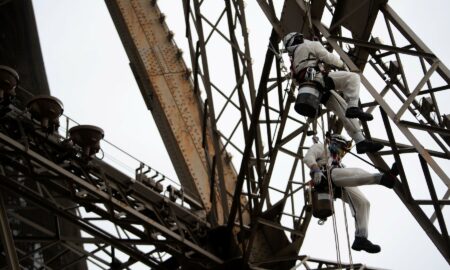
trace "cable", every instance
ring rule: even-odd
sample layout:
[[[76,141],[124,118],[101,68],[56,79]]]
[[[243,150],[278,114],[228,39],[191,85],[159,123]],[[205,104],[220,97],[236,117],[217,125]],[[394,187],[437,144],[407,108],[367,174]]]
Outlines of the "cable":
[[[342,201],[344,215],[345,225],[346,230],[347,244],[348,251],[349,253],[350,269],[353,269],[353,262],[351,249],[350,244],[350,240],[348,228],[348,222],[347,217],[345,204],[343,199]],[[341,196],[343,196],[343,189],[341,186]]]
[[[331,178],[331,169],[329,163],[329,159],[328,154],[326,154],[327,159],[326,162],[327,179],[329,192],[329,195],[331,199],[332,212],[333,228],[334,235],[337,260],[339,268],[342,268],[341,261],[340,250],[339,241],[339,237],[337,227],[337,223],[335,214],[334,199],[334,195],[332,183]],[[325,153],[328,153],[327,150],[327,142],[325,136],[325,132],[323,128],[324,127],[324,123],[323,114],[321,117],[322,131],[322,135],[324,143],[324,149]]]
[[[351,152],[347,152],[349,153],[353,156],[359,159],[369,165],[373,167],[381,172],[385,173],[389,173],[388,171],[384,170],[385,169],[379,167],[368,161],[358,156],[358,155]]]
[[[188,193],[190,196],[195,197],[195,192],[185,187],[182,187],[180,183],[174,180],[162,173],[148,165],[143,162],[142,161],[123,150],[114,144],[104,139],[101,140],[103,141],[122,153],[134,160],[145,165],[146,166],[151,170],[162,176],[169,181],[183,189],[184,189],[184,192]],[[110,159],[116,161],[117,165],[121,165],[124,170],[127,166],[129,171],[131,171],[135,169],[136,168],[131,168],[130,166],[123,162],[118,159],[113,158],[113,156],[106,153],[101,149],[102,153],[102,157],[97,159],[103,160],[102,159],[106,156],[110,158]],[[34,97],[35,95],[26,89],[19,85],[18,84],[17,89],[18,89],[31,97]],[[62,114],[65,118],[74,123],[77,125],[81,125],[79,123],[65,114]],[[66,130],[68,130],[68,127],[66,127]],[[26,112],[25,110],[22,114]]]

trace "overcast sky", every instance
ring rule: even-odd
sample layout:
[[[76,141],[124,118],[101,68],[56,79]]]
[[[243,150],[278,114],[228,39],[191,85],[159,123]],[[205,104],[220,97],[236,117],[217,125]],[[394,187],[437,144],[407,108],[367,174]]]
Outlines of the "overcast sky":
[[[128,64],[128,60],[104,2],[100,0],[33,0],[45,64],[52,95],[61,99],[64,104],[66,114],[82,124],[92,124],[102,127],[105,131],[105,138],[151,166],[176,179],[176,175],[152,118],[151,113],[147,110]],[[374,255],[361,252],[352,252],[354,262],[359,262],[378,267],[393,269],[448,269],[448,265],[423,231],[393,192],[379,187],[363,188],[371,202],[370,240],[382,246],[382,253]],[[450,63],[450,54],[448,48],[448,36],[450,3],[444,0],[406,1],[390,1],[391,5],[416,33],[448,67]],[[246,8],[248,24],[250,31],[250,44],[255,67],[255,76],[259,78],[259,72],[263,64],[266,47],[271,28],[255,2],[249,0]],[[324,226],[318,226],[313,219],[301,253],[314,257],[335,260],[331,222]],[[184,46],[184,20],[181,14],[181,0],[162,0],[157,2],[167,17],[167,22],[176,35],[176,40],[179,45]],[[133,173],[133,168],[118,161],[117,165]],[[345,246],[341,246],[343,253],[343,261],[348,261]],[[341,238],[344,238],[345,228],[340,226]]]

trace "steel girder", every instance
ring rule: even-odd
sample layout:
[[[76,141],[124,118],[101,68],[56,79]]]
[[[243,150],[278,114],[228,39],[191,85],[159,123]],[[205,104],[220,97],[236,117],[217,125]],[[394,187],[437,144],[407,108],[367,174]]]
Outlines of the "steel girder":
[[[282,87],[283,76],[279,62],[280,58],[276,58],[278,76],[272,81],[268,80],[274,56],[278,53],[278,39],[275,32],[270,39],[262,77],[256,92],[253,72],[245,13],[244,1],[226,1],[222,3],[193,0],[195,1],[183,1],[184,5],[186,26],[195,86],[205,90],[208,107],[214,106],[220,112],[216,117],[211,113],[209,117],[214,120],[224,142],[222,151],[232,152],[235,164],[240,164],[239,172],[228,219],[228,229],[236,232],[238,242],[242,251],[243,265],[255,265],[258,261],[273,257],[286,255],[295,256],[301,244],[311,215],[309,205],[305,205],[301,217],[298,212],[290,215],[297,227],[290,229],[284,226],[280,222],[286,199],[294,194],[303,193],[303,184],[298,188],[291,189],[290,195],[273,205],[268,201],[267,207],[263,209],[263,203],[268,187],[264,186],[271,174],[270,162],[279,150],[274,148],[277,131],[276,123],[281,123],[279,130],[283,129],[283,119],[272,120],[277,117],[288,117],[289,108],[285,109],[286,93]],[[277,106],[261,106],[268,103],[267,87],[275,91]],[[234,80],[223,80],[223,69],[234,71]],[[267,267],[289,267],[293,265],[293,261]],[[292,242],[286,237],[286,232],[292,233],[296,240]],[[220,55],[210,53],[220,46]],[[250,234],[252,239],[248,241]]]
[[[203,268],[209,269],[222,264],[223,260],[205,249],[210,225],[205,219],[201,205],[188,197],[179,197],[167,196],[144,182],[139,177],[135,179],[124,174],[98,159],[87,161],[80,156],[76,146],[70,145],[67,140],[56,134],[45,134],[39,131],[41,125],[32,121],[27,114],[10,105],[9,112],[0,119],[0,137],[1,181],[5,208],[0,220],[9,226],[2,226],[2,238],[7,251],[4,263],[8,262],[9,267],[33,265],[51,270],[56,259],[60,260],[58,267],[66,268],[87,260],[102,269],[117,268],[128,268],[138,262],[154,269],[168,269],[182,263],[184,267]],[[78,237],[68,233],[63,229],[66,222],[82,232]],[[29,215],[30,211],[40,212],[49,220],[38,220]],[[61,252],[50,256],[45,253],[50,248]],[[26,234],[20,233],[24,228],[28,228]],[[10,251],[17,250],[17,255]],[[7,232],[11,226],[11,233]]]
[[[233,193],[236,173],[228,153],[224,151],[220,139],[221,135],[216,125],[215,110],[210,92],[212,87],[210,83],[206,83],[207,98],[203,97],[198,87],[198,83],[202,81],[209,81],[207,68],[202,70],[202,78],[199,82],[197,75],[192,81],[190,76],[192,71],[188,70],[181,56],[183,52],[177,47],[173,39],[173,33],[168,28],[165,22],[165,16],[159,9],[155,1],[137,0],[128,1],[108,0],[106,2],[129,57],[132,69],[135,75],[147,106],[152,113],[159,130],[184,189],[201,202],[208,213],[210,221],[214,224],[224,224],[228,215],[228,208],[232,198],[228,195]],[[192,48],[204,56],[204,40]],[[193,64],[196,75],[200,67]],[[186,9],[186,14],[191,14],[190,10]],[[202,63],[207,64],[206,58]],[[194,55],[191,59],[197,59]]]

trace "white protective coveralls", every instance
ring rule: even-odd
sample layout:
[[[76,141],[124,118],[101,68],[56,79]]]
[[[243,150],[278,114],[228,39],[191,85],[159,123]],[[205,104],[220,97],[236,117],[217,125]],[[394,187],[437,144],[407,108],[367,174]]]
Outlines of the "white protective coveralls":
[[[342,120],[345,128],[350,137],[357,143],[365,140],[361,130],[359,121],[356,119],[350,119],[345,116],[346,107],[358,107],[360,84],[360,78],[358,74],[346,71],[337,71],[335,72],[331,72],[327,75],[333,80],[335,86],[335,90],[343,93],[345,100],[338,95],[331,95],[325,105],[329,109],[336,113],[338,117]],[[293,50],[293,55],[292,68],[296,75],[301,70],[308,67],[313,67],[317,66],[318,59],[327,64],[335,66],[339,68],[344,68],[344,63],[335,55],[327,51],[319,41],[312,41],[305,39],[303,43],[294,47],[296,48],[287,48]],[[317,73],[316,79],[323,82],[322,75],[323,74]]]
[[[337,167],[331,170],[331,181],[338,187],[343,187],[342,200],[349,204],[353,215],[355,219],[355,236],[366,238],[368,237],[368,223],[369,219],[370,203],[361,191],[356,187],[363,185],[379,184],[383,174],[377,173],[370,173],[358,168],[340,168],[343,164],[339,164]],[[326,165],[331,166],[333,160],[328,149],[325,150],[324,145],[320,143],[317,143],[310,147],[303,160],[310,169],[316,164],[320,168],[325,168]]]

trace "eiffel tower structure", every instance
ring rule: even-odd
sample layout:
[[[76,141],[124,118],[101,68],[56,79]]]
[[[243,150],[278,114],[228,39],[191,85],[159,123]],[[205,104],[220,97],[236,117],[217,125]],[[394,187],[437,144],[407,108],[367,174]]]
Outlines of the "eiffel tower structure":
[[[365,136],[386,146],[380,152],[359,157],[365,165],[384,172],[394,160],[401,169],[392,196],[396,196],[445,260],[450,265],[450,243],[447,224],[450,192],[449,166],[450,118],[447,106],[450,71],[390,6],[387,0],[358,1],[354,0],[286,0],[281,4],[271,0],[257,0],[257,6],[272,28],[267,41],[264,62],[258,66],[252,61],[255,52],[249,38],[247,9],[243,0],[206,1],[181,0],[188,49],[184,51],[175,43],[174,36],[156,0],[105,0],[106,5],[128,56],[129,64],[145,103],[155,122],[179,180],[173,180],[143,162],[134,159],[136,166],[131,174],[101,158],[109,148],[117,155],[125,154],[103,139],[104,133],[100,127],[80,124],[63,115],[63,102],[50,95],[31,2],[24,0],[0,1],[0,204],[1,240],[0,269],[326,269],[377,269],[362,262],[329,261],[302,248],[309,228],[313,222],[309,170],[303,163],[304,154],[316,136],[321,137],[326,131],[342,132],[342,123],[336,115],[324,109],[316,121],[299,116],[292,108],[297,90],[289,75],[289,65],[281,40],[284,35],[296,31],[310,39],[316,38],[342,59],[351,71],[360,74],[362,84],[361,107],[375,116],[374,122],[361,123]],[[325,245],[334,246],[333,238]]]

